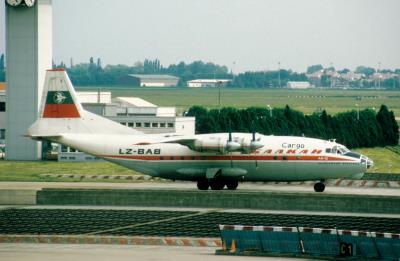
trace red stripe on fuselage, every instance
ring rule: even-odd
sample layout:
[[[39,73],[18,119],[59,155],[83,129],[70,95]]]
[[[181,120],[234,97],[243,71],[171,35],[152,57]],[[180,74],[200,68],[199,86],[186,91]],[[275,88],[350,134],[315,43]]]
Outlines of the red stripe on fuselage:
[[[248,156],[236,155],[226,155],[208,156],[204,155],[182,156],[168,156],[162,155],[158,156],[150,155],[100,155],[100,157],[116,158],[125,159],[139,160],[160,161],[180,160],[183,161],[193,160],[200,161],[222,161],[226,160],[247,161],[257,160],[260,161],[270,161],[279,160],[283,161],[287,160],[294,161],[318,161],[322,162],[333,161],[354,161],[349,159],[335,157],[323,156],[291,156],[280,155],[272,156],[273,155],[263,156],[259,155],[259,156],[252,155]]]
[[[44,110],[43,114],[43,118],[78,118],[81,116],[80,115],[75,105],[76,104],[46,104]]]

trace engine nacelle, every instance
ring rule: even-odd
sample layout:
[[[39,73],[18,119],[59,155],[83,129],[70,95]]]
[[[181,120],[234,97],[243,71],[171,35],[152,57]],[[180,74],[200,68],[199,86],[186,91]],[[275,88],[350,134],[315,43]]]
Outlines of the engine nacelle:
[[[245,137],[233,137],[230,141],[230,138],[226,137],[218,137],[220,136],[213,137],[213,136],[200,139],[196,139],[191,147],[193,150],[201,152],[217,152],[224,153],[237,151],[241,151],[245,153],[249,153],[263,147],[265,145],[259,140],[255,140],[255,133],[253,136]]]
[[[250,138],[238,138],[233,140],[238,143],[239,143],[241,148],[240,150],[247,153],[252,152],[258,149],[263,147],[264,145],[261,141],[257,140],[253,140]]]
[[[225,138],[217,137],[209,137],[200,140],[196,140],[194,144],[194,149],[197,151],[203,152],[210,151],[217,151],[222,153],[236,151],[241,149],[241,144],[238,143],[234,141],[229,141]]]
[[[256,141],[251,141],[250,144],[250,150],[253,151],[254,151],[263,147],[264,147],[264,144],[260,141],[254,140]]]

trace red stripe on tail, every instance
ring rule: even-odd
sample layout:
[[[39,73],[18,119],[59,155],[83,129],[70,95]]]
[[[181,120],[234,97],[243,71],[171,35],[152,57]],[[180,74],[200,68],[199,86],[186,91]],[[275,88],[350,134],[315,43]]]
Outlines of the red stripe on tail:
[[[43,118],[78,118],[81,116],[80,115],[75,105],[76,104],[46,104],[44,110],[43,114]]]

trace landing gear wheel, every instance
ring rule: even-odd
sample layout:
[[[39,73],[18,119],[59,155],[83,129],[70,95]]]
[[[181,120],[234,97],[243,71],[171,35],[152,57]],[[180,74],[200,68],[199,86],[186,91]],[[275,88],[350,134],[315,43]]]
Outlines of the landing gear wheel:
[[[325,190],[325,186],[324,183],[320,182],[317,182],[314,186],[314,191],[317,192],[323,192]]]
[[[211,180],[210,182],[210,186],[212,190],[222,190],[224,188],[225,184],[222,180],[214,179],[216,180]]]
[[[208,190],[209,186],[209,184],[208,180],[204,179],[205,180],[198,180],[197,182],[197,186],[199,190]]]
[[[227,180],[226,185],[228,189],[229,190],[236,190],[238,186],[238,181],[236,180],[232,180],[234,181],[228,181]]]

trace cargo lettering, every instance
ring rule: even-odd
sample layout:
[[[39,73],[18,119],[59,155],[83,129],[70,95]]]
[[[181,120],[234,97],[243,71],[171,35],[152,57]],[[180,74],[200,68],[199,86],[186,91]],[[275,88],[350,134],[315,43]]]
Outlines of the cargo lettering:
[[[295,144],[283,143],[282,146],[284,148],[291,148],[300,149],[305,147],[305,145],[303,144]]]

